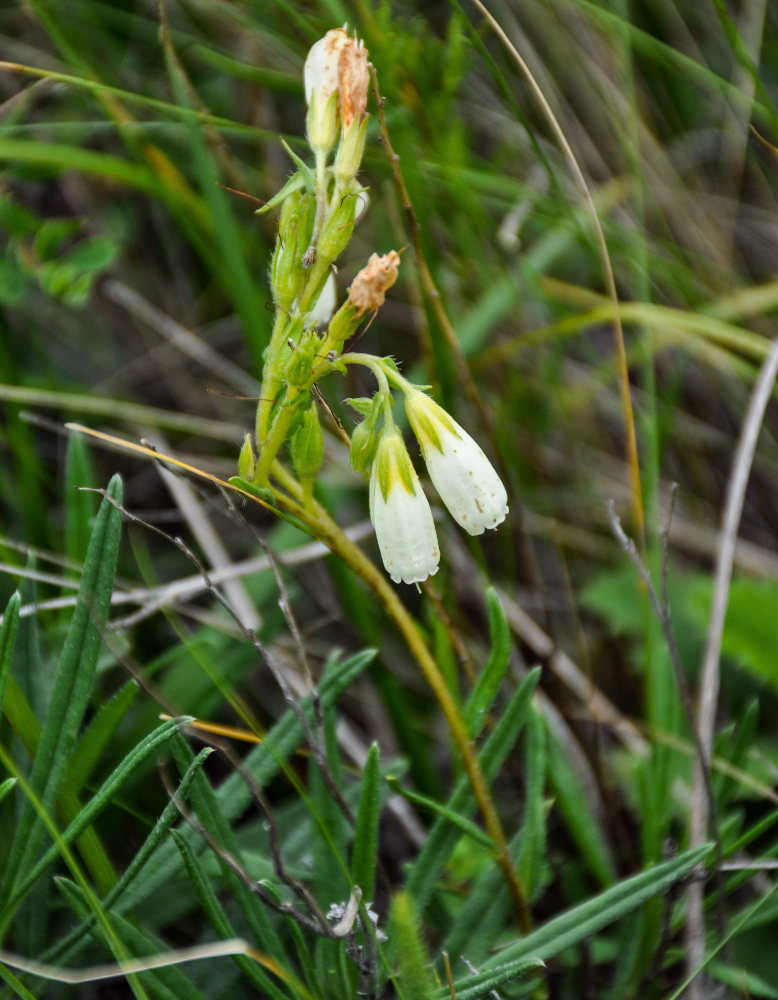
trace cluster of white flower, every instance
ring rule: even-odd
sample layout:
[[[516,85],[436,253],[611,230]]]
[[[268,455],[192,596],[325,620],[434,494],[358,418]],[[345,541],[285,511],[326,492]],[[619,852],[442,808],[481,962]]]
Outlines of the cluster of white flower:
[[[439,570],[440,551],[431,509],[402,438],[392,419],[392,391],[403,392],[408,419],[420,446],[431,479],[442,500],[460,526],[474,536],[503,522],[509,509],[504,485],[477,443],[438,405],[401,375],[391,360],[345,350],[366,315],[375,315],[397,279],[402,256],[395,249],[383,254],[373,253],[351,283],[347,298],[338,309],[333,265],[348,243],[358,216],[364,208],[365,190],[357,180],[370,116],[367,111],[370,75],[367,49],[357,37],[340,28],[330,30],[310,48],[304,67],[307,139],[316,159],[314,171],[293,154],[298,170],[261,210],[280,209],[279,231],[269,275],[277,312],[266,354],[255,426],[256,447],[248,435],[239,461],[239,473],[260,488],[268,490],[274,461],[287,438],[305,506],[313,511],[313,482],[325,454],[316,406],[310,406],[310,392],[319,378],[350,363],[371,368],[380,386],[374,397],[348,401],[364,418],[352,437],[351,460],[356,471],[370,470],[369,507],[383,563],[393,582],[418,584]]]
[[[507,491],[497,473],[477,443],[449,414],[422,391],[404,387],[406,412],[423,454],[430,477],[445,505],[456,521],[471,535],[479,535],[487,528],[497,527],[508,514]],[[439,563],[439,547],[430,508],[399,432],[392,427],[381,435],[372,466],[370,484],[370,513],[385,568],[394,582],[419,583],[437,571]]]

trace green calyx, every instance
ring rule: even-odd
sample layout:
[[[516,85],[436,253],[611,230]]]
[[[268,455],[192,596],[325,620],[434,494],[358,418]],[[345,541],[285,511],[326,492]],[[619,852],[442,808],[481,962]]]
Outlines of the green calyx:
[[[375,460],[378,464],[376,468],[377,481],[383,497],[386,502],[392,489],[400,486],[413,496],[416,492],[416,479],[412,464],[403,440],[399,432],[395,429],[384,431],[379,442]]]
[[[365,116],[361,123],[356,116],[348,129],[344,130],[334,159],[334,171],[337,183],[341,189],[345,188],[356,175],[360,167],[364,152],[367,127],[369,116]]]
[[[446,431],[456,438],[460,436],[453,420],[445,410],[420,391],[414,389],[406,392],[405,406],[407,414],[414,432],[423,450],[430,445],[442,453],[444,449],[441,442],[441,431]]]
[[[244,442],[239,455],[238,464],[239,475],[244,479],[250,481],[254,479],[256,472],[256,456],[251,437],[247,432],[244,438]]]
[[[301,480],[312,480],[321,466],[324,453],[324,441],[317,411],[315,405],[309,408],[303,415],[300,423],[291,440],[291,453],[294,466]]]
[[[346,191],[326,220],[322,228],[317,245],[317,257],[329,263],[335,260],[346,247],[352,235],[355,220],[356,196],[351,191]]]

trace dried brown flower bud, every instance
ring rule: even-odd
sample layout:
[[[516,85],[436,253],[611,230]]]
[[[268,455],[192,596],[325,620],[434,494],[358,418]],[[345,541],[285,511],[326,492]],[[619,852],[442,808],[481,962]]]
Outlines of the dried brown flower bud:
[[[367,60],[368,53],[361,41],[350,37],[343,28],[332,29],[310,49],[304,65],[304,81],[307,101],[310,105],[315,93],[317,108],[323,109],[331,93],[338,92],[343,127],[347,130],[356,116],[360,121],[365,117],[369,79]]]
[[[384,302],[386,293],[396,281],[401,256],[395,251],[390,251],[387,255],[379,256],[376,252],[371,255],[366,266],[356,275],[350,287],[349,294],[349,301],[357,310],[357,316],[378,309]]]

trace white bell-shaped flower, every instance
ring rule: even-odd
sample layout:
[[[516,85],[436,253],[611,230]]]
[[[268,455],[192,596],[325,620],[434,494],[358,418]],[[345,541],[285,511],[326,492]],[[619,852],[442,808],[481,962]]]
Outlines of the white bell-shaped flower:
[[[502,523],[508,513],[507,492],[499,476],[477,443],[446,411],[421,391],[413,389],[406,392],[405,405],[409,420],[420,445],[430,477],[446,507],[457,522],[471,535],[479,535],[487,528],[493,528]]]
[[[393,427],[382,432],[372,465],[369,492],[370,514],[385,569],[394,582],[418,583],[437,572],[440,556],[437,538],[430,507],[417,476],[400,433]]]

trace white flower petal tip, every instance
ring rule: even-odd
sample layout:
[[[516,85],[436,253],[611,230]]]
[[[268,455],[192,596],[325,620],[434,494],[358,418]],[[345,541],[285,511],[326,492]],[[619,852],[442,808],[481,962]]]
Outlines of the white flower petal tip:
[[[370,513],[384,566],[393,582],[412,584],[421,582],[438,572],[440,553],[431,511],[401,437],[395,430],[381,435],[372,467],[369,492]]]
[[[306,325],[324,326],[329,323],[337,304],[337,289],[334,275],[330,273],[318,298],[313,308],[305,317]]]
[[[444,504],[459,525],[472,535],[480,535],[487,529],[495,528],[504,521],[509,509],[506,489],[497,473],[477,443],[446,411],[422,392],[414,390],[406,395],[406,409],[412,427],[421,447],[430,477]]]

